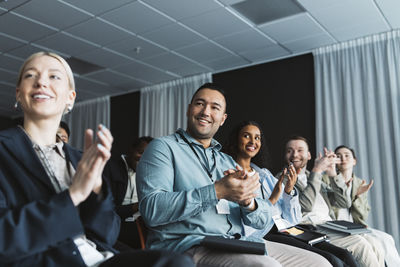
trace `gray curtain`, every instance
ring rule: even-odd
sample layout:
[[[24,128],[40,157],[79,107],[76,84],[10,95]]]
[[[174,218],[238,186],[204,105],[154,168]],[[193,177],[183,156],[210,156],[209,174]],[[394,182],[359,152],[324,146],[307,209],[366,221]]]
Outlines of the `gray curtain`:
[[[347,145],[355,149],[357,160],[355,175],[367,180],[374,179],[374,184],[369,193],[369,201],[372,207],[369,218],[369,222],[371,226],[392,234],[399,248],[400,220],[400,30],[367,37],[315,50],[314,55],[316,91],[316,144],[319,151],[325,146],[332,149],[341,144]]]
[[[139,131],[139,136],[143,136],[146,135],[154,137],[158,137],[170,134],[180,128],[186,129],[186,113],[188,105],[194,92],[202,85],[207,82],[211,82],[212,78],[211,73],[208,73],[180,79],[152,86],[141,89],[140,104]]]
[[[68,125],[71,131],[69,144],[79,149],[83,149],[84,145],[84,133],[86,129],[90,128],[96,132],[97,131],[97,127],[100,123],[104,125],[110,129],[110,96],[106,96],[90,100],[76,103],[71,113],[64,116],[62,120],[64,120]]]

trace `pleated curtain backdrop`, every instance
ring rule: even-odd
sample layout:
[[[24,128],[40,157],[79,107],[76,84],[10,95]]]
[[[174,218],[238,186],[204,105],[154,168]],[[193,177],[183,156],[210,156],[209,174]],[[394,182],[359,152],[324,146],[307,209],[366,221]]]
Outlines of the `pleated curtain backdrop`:
[[[202,85],[207,82],[211,82],[212,78],[211,73],[208,73],[180,79],[152,86],[141,89],[140,102],[139,129],[139,136],[147,136],[158,137],[171,134],[179,128],[186,129],[187,124],[186,113],[188,105],[194,92]]]
[[[106,96],[90,100],[76,103],[71,113],[64,116],[62,120],[63,120],[67,123],[69,127],[71,132],[69,144],[79,149],[84,149],[84,133],[86,129],[90,128],[97,132],[97,127],[100,123],[104,125],[110,129],[110,96]]]
[[[355,149],[357,160],[355,173],[358,177],[369,180],[374,179],[374,184],[369,193],[369,202],[372,208],[369,217],[369,222],[371,226],[385,231],[393,235],[399,248],[400,222],[400,79],[400,31],[393,31],[314,50],[316,101],[316,141],[317,151],[322,151],[324,145],[332,149],[343,144]]]

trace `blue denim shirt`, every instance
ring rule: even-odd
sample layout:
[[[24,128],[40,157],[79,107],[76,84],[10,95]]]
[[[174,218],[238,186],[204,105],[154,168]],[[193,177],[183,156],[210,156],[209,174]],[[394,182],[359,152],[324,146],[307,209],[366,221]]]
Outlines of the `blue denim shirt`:
[[[272,208],[272,215],[278,215],[285,220],[288,227],[298,224],[302,218],[301,207],[299,201],[299,194],[297,193],[293,196],[286,194],[283,189],[280,196],[277,202]],[[260,177],[260,181],[262,185],[258,193],[259,196],[268,201],[268,197],[269,198],[278,180],[279,179],[275,178],[269,170],[265,168],[260,168],[251,162],[251,167],[257,172],[258,172]],[[246,234],[251,231],[251,236],[261,238],[269,232],[273,225],[264,229],[253,232],[250,230],[246,229]],[[282,183],[282,189],[284,186]]]
[[[244,235],[242,222],[257,229],[263,229],[273,224],[271,213],[271,202],[256,198],[257,209],[251,212],[233,202],[229,202],[230,214],[217,214],[216,207],[218,202],[214,185],[215,180],[221,179],[225,170],[235,168],[236,162],[229,156],[219,151],[221,146],[216,140],[212,140],[210,147],[205,149],[202,145],[190,136],[184,130],[178,129],[186,137],[193,146],[203,163],[211,169],[214,164],[214,157],[216,166],[212,173],[212,181],[187,143],[182,139],[178,133],[155,139],[148,145],[138,165],[136,179],[139,201],[139,210],[145,222],[150,229],[147,238],[147,246],[151,249],[165,249],[182,252],[199,243],[206,235],[224,236],[230,238],[236,234]]]

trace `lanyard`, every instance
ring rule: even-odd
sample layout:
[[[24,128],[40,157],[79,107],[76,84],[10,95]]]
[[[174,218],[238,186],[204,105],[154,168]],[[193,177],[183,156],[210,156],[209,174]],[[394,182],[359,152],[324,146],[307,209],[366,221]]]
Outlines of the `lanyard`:
[[[178,133],[185,142],[186,143],[187,143],[192,150],[196,156],[200,164],[204,170],[205,170],[209,177],[212,182],[214,182],[212,178],[212,173],[215,169],[216,167],[216,163],[214,150],[212,150],[212,154],[214,163],[210,171],[208,168],[203,162],[200,158],[199,156],[192,145],[186,137],[180,132],[178,132]]]

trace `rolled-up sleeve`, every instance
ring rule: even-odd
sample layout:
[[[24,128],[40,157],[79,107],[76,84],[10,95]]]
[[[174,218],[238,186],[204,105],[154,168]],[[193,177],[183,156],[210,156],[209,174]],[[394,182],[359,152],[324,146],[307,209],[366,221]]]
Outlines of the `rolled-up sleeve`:
[[[260,198],[256,198],[255,200],[257,207],[254,211],[250,211],[247,209],[243,207],[241,207],[242,218],[245,225],[250,226],[256,229],[261,229],[268,228],[272,227],[273,223],[272,216],[272,204],[268,201],[264,200]]]

